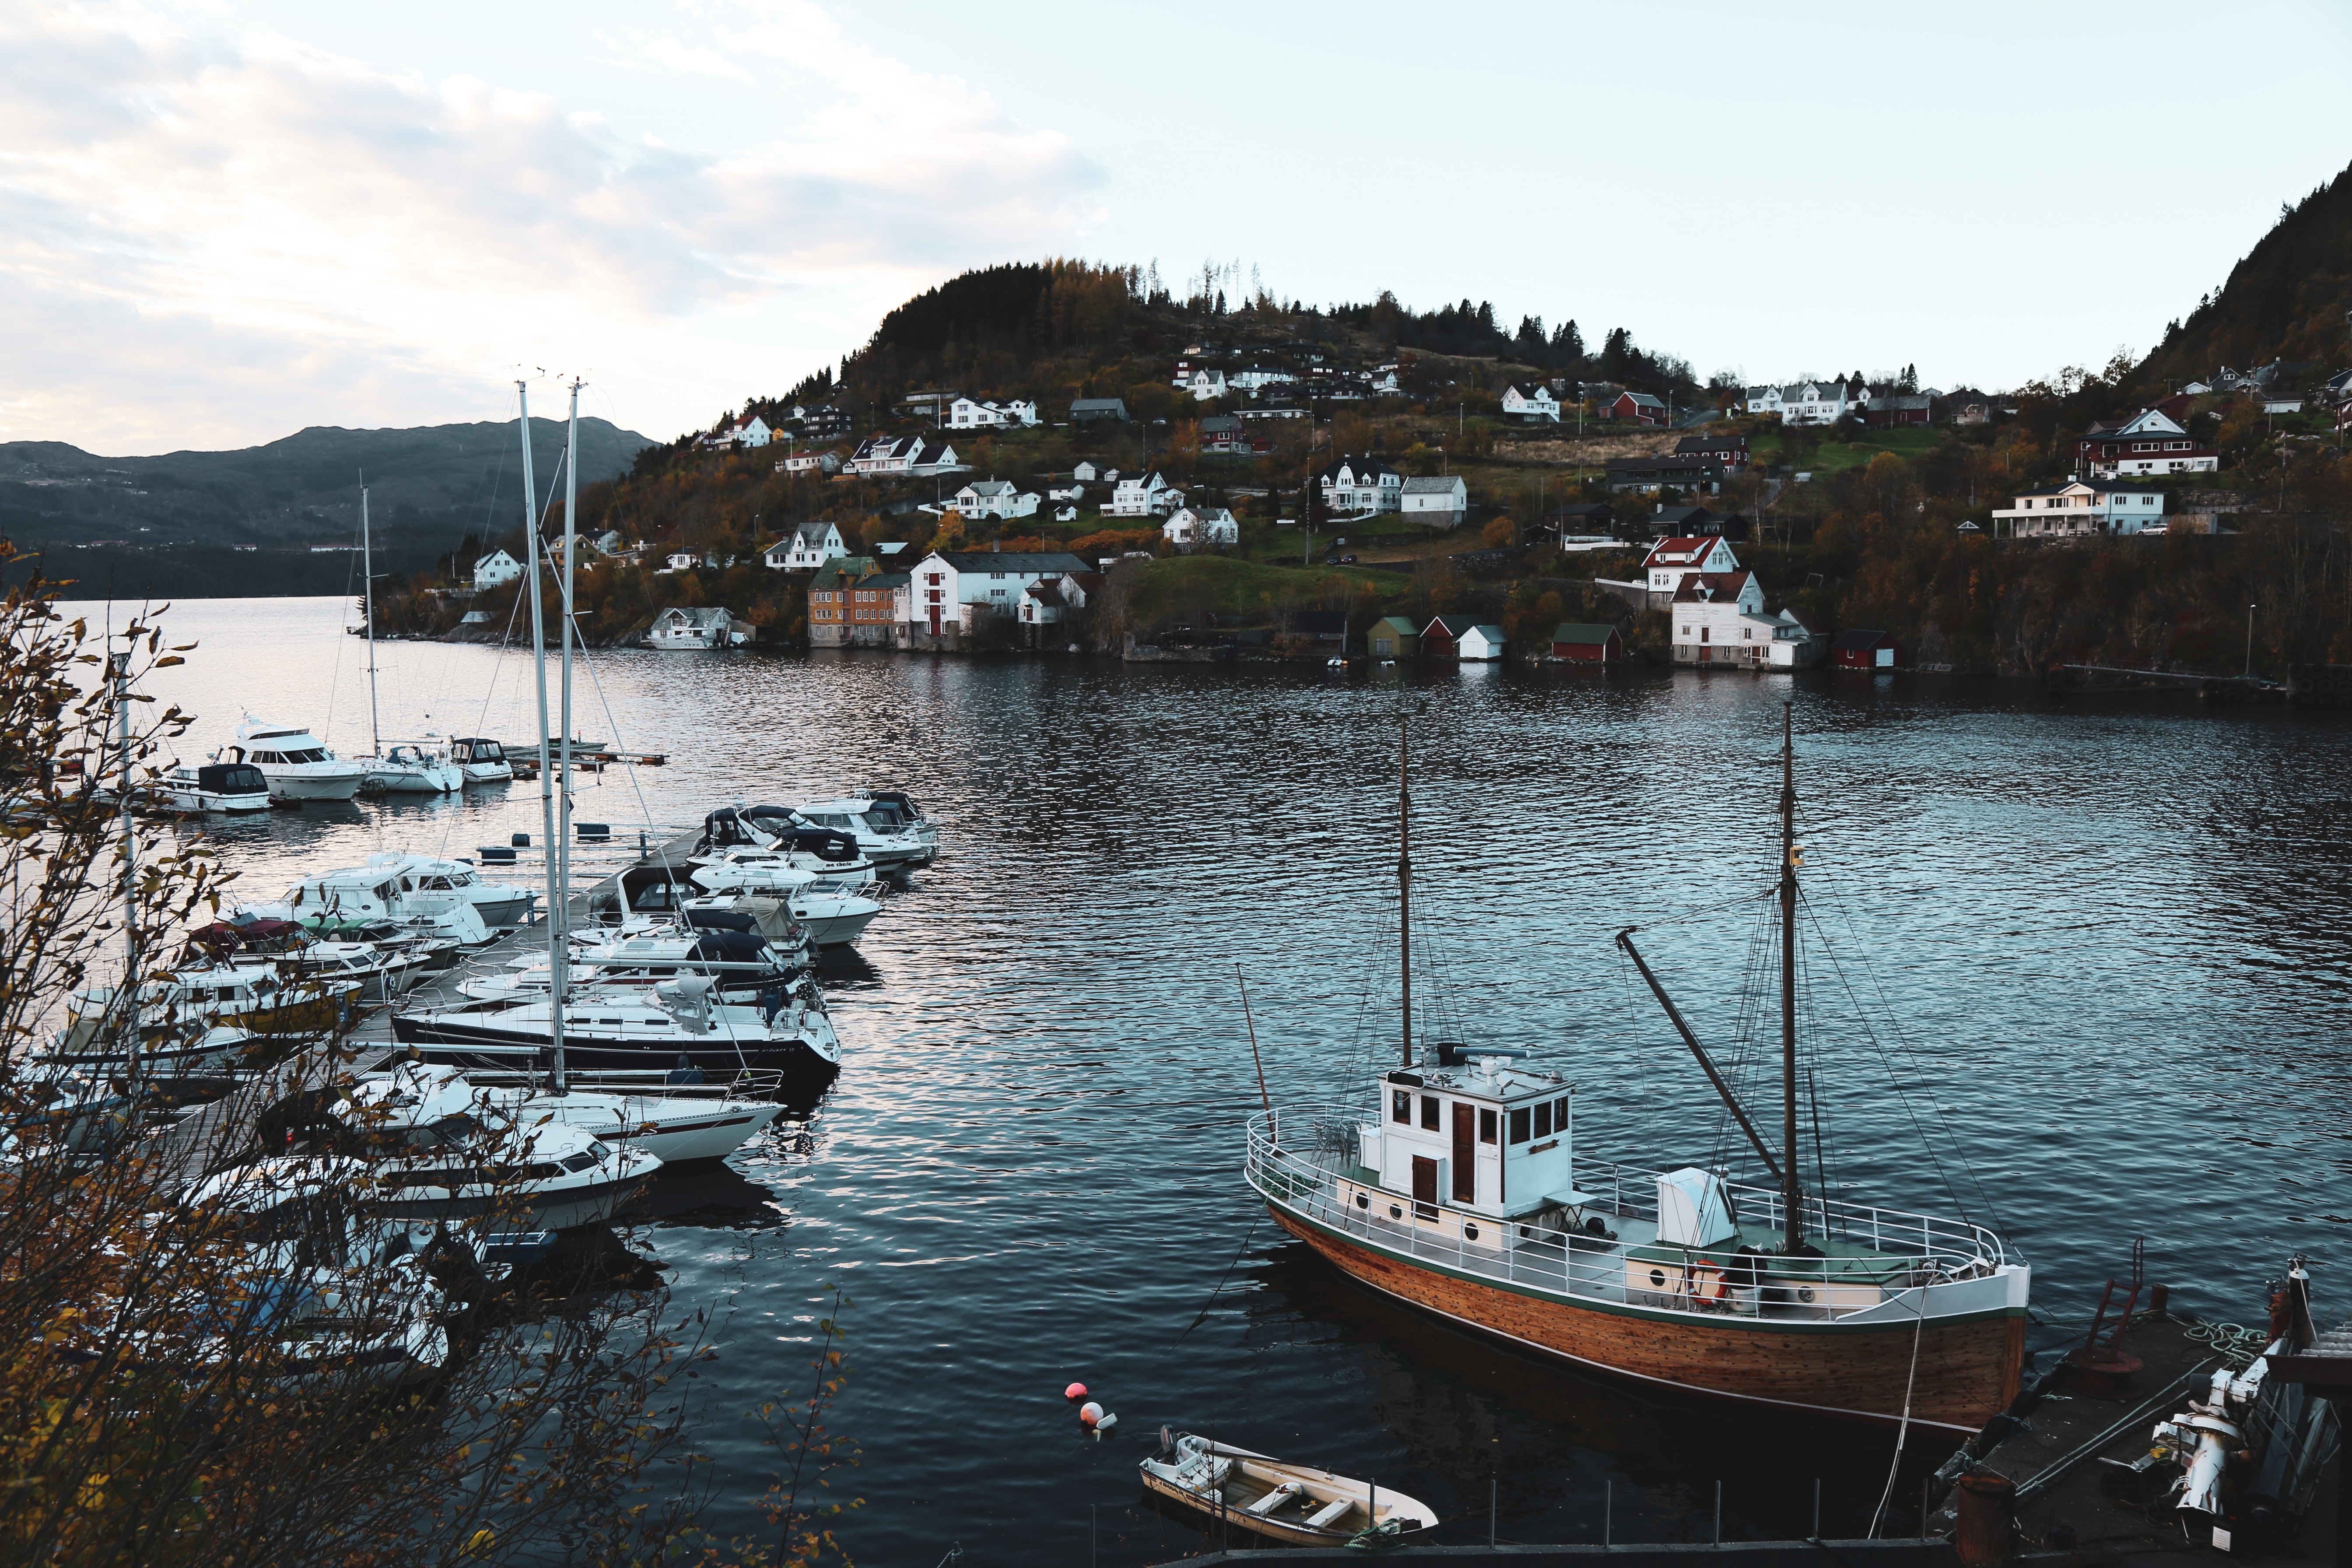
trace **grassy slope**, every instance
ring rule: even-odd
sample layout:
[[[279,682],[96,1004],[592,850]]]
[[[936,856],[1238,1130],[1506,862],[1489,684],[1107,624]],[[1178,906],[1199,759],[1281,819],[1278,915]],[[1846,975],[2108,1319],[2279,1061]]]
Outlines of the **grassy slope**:
[[[1165,559],[1141,566],[1136,573],[1132,610],[1138,625],[1149,626],[1160,617],[1211,614],[1264,618],[1284,608],[1344,608],[1358,605],[1368,590],[1383,613],[1404,599],[1411,591],[1411,580],[1402,574],[1356,568],[1304,568],[1255,563],[1229,557],[1202,555]]]

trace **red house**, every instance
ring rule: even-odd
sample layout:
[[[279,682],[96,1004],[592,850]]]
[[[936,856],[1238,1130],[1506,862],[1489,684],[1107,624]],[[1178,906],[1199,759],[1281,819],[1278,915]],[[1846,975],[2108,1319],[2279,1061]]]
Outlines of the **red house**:
[[[1614,399],[1601,405],[1600,414],[1602,418],[1621,420],[1644,426],[1663,426],[1667,421],[1667,410],[1661,399],[1646,395],[1624,390]]]
[[[1891,668],[1901,663],[1900,647],[1890,634],[1879,630],[1848,629],[1837,635],[1831,646],[1831,661],[1832,668],[1859,669]]]
[[[1603,665],[1621,663],[1624,658],[1623,645],[1617,626],[1605,625],[1562,623],[1556,628],[1550,642],[1551,658],[1567,661]]]
[[[1434,616],[1420,635],[1420,651],[1423,657],[1433,658],[1458,658],[1458,644],[1460,637],[1476,624],[1475,616],[1461,615]]]

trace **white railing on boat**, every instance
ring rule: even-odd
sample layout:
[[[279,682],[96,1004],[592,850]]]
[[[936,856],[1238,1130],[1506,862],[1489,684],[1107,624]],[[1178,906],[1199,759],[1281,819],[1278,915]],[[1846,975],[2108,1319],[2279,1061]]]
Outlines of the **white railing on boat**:
[[[1985,1279],[2012,1262],[1998,1235],[1974,1224],[1806,1195],[1801,1201],[1804,1237],[1827,1246],[1820,1257],[1711,1250],[1706,1261],[1748,1285],[1707,1296],[1695,1289],[1687,1269],[1654,1288],[1628,1289],[1634,1252],[1655,1245],[1631,1233],[1619,1240],[1561,1226],[1557,1215],[1539,1225],[1533,1215],[1504,1215],[1455,1204],[1429,1203],[1379,1186],[1359,1162],[1359,1136],[1374,1117],[1366,1108],[1325,1104],[1289,1108],[1249,1118],[1247,1175],[1261,1194],[1319,1226],[1379,1247],[1477,1277],[1589,1300],[1697,1313],[1832,1319],[1853,1315],[1916,1290],[1900,1316],[1939,1316],[1938,1287]],[[1571,1185],[1589,1199],[1573,1212],[1578,1224],[1601,1215],[1655,1232],[1657,1172],[1628,1164],[1579,1159]],[[1776,1190],[1726,1184],[1744,1234],[1785,1229],[1783,1195]]]

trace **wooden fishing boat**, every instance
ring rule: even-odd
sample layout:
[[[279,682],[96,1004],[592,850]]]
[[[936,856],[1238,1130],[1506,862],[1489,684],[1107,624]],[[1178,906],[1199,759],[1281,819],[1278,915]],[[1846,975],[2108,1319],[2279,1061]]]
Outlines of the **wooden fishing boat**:
[[[1433,1528],[1438,1521],[1433,1510],[1412,1498],[1323,1469],[1286,1461],[1191,1434],[1164,1434],[1160,1455],[1139,1462],[1140,1478],[1149,1489],[1206,1513],[1226,1524],[1294,1545],[1341,1545],[1376,1525],[1405,1533]]]
[[[1696,1163],[1662,1170],[1579,1155],[1572,1083],[1517,1048],[1412,1041],[1409,792],[1400,785],[1404,1025],[1402,1060],[1357,1104],[1267,1105],[1248,1125],[1247,1178],[1281,1226],[1361,1283],[1486,1334],[1608,1373],[1727,1398],[1874,1421],[1975,1431],[2018,1396],[2031,1272],[1992,1231],[1975,1224],[1835,1201],[1801,1186],[1794,947],[1797,867],[1792,754],[1784,722],[1780,912],[1781,1142],[1769,1145],[1624,931],[1618,937],[1775,1183],[1744,1187]]]

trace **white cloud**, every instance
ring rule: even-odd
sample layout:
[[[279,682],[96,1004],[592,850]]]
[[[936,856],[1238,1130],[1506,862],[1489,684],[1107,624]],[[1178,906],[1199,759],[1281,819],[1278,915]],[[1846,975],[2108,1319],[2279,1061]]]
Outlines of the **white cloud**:
[[[0,16],[12,89],[0,99],[0,308],[11,322],[13,384],[0,391],[0,438],[50,438],[117,452],[268,439],[303,424],[424,423],[471,416],[513,363],[593,363],[653,435],[667,435],[856,343],[882,308],[968,264],[1069,248],[1089,222],[1099,173],[1065,137],[1024,127],[964,82],[923,75],[849,38],[816,7],[780,2],[682,18],[681,34],[626,39],[625,52],[648,70],[697,76],[697,91],[751,93],[780,107],[760,140],[710,150],[618,134],[596,109],[459,74],[431,80],[266,33],[221,34],[211,13],[46,5]]]

